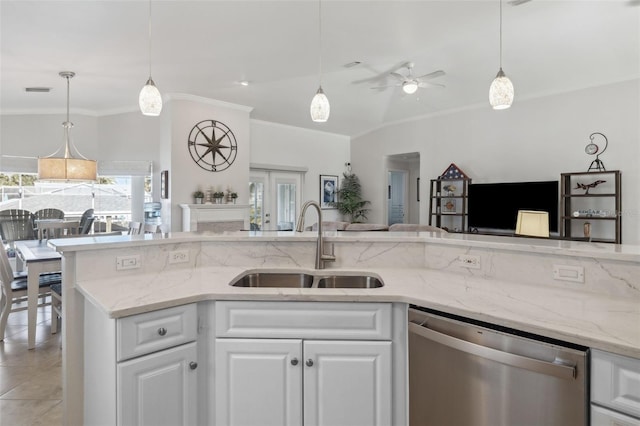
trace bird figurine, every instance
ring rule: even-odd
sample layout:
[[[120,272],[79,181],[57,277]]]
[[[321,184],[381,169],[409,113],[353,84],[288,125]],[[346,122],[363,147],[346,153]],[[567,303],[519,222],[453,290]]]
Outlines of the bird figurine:
[[[597,180],[589,184],[576,183],[577,187],[573,189],[581,189],[585,190],[585,194],[583,195],[587,195],[589,193],[589,189],[594,188],[598,185],[607,181],[603,180]]]

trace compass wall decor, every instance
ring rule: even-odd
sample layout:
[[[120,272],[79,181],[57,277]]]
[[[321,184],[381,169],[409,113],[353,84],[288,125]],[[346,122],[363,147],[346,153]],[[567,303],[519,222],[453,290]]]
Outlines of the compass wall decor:
[[[200,167],[205,170],[213,172],[220,172],[230,167],[236,159],[237,153],[237,144],[235,136],[229,127],[220,121],[212,120],[204,120],[199,122],[191,129],[188,139],[188,146],[189,152],[194,162]]]

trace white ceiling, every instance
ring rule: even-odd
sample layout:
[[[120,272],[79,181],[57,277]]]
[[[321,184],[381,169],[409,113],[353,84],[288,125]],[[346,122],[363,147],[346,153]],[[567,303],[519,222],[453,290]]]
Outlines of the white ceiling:
[[[327,123],[312,123],[308,106],[318,86],[318,2],[314,0],[280,1],[154,0],[152,7],[152,77],[163,94],[184,93],[253,107],[252,118],[354,136],[399,120],[478,105],[488,105],[488,88],[499,67],[499,2],[479,0],[413,1],[322,0],[322,85],[331,103],[331,117]],[[136,110],[138,93],[148,77],[148,1],[119,1],[24,1],[0,0],[1,23],[0,106],[1,113],[31,113],[65,111],[65,82],[57,73],[67,69],[78,73],[71,83],[71,111],[98,115]],[[503,68],[514,84],[518,100],[640,77],[640,9],[636,0],[532,0],[518,6],[503,3]],[[351,82],[370,78],[405,61],[414,61],[417,76],[441,69],[447,73],[436,80],[447,88],[420,89],[415,95],[406,95],[398,88],[371,90],[386,80],[356,84]],[[52,93],[26,93],[24,89],[31,86],[53,87]],[[344,65],[357,60],[363,64],[349,68]],[[237,83],[241,80],[250,80],[248,88]]]

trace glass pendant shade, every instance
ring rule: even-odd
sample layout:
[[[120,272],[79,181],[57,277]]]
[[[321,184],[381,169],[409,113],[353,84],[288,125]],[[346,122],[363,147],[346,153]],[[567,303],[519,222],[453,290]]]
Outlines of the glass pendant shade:
[[[76,74],[67,70],[59,75],[67,79],[67,119],[63,124],[63,147],[50,156],[38,158],[38,179],[42,180],[57,181],[93,181],[97,180],[97,162],[83,157],[75,148],[71,140],[71,129],[73,126],[69,119],[69,80]],[[71,149],[73,148],[79,157],[73,157]],[[65,156],[56,156],[63,148]]]
[[[514,98],[514,88],[512,83],[502,70],[501,67],[496,77],[493,81],[490,87],[489,96],[490,104],[492,108],[497,110],[506,109],[512,105]]]
[[[162,109],[162,97],[151,77],[150,77],[140,92],[139,97],[139,106],[143,115],[152,116],[159,116]]]
[[[324,93],[321,86],[320,86],[316,94],[312,100],[310,107],[310,111],[311,117],[314,122],[325,122],[328,120],[330,113],[330,105],[327,97]]]

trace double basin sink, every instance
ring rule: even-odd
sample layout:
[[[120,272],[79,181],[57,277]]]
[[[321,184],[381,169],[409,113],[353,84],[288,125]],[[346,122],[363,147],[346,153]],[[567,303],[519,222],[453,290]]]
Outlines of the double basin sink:
[[[384,284],[379,278],[372,275],[364,274],[314,274],[298,272],[250,272],[239,277],[229,285],[239,287],[260,287],[283,288],[356,288],[365,289],[382,287]]]

